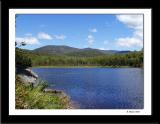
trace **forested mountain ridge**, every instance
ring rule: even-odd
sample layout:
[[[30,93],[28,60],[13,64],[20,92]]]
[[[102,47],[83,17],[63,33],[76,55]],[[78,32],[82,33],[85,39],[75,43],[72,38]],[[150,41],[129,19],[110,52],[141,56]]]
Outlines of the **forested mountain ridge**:
[[[77,56],[95,56],[107,54],[122,54],[130,52],[131,51],[126,51],[110,50],[104,50],[89,48],[82,48],[84,49],[76,48],[72,47],[63,45],[57,46],[59,45],[49,45],[45,46],[32,50],[32,52],[42,54],[51,54],[62,55]]]
[[[67,46],[61,45],[63,46],[52,45],[49,45],[45,46],[32,50],[32,52],[38,53],[53,54],[64,54],[72,52],[78,52],[80,49]]]
[[[63,54],[58,54],[38,53],[33,51],[16,48],[16,62],[18,65],[33,66],[107,66],[118,67],[122,66],[137,67],[143,67],[143,50],[139,51],[134,51],[128,52],[124,51],[118,51],[122,53],[120,54],[112,54],[108,54],[100,53],[94,49],[88,48],[82,51],[82,52],[78,50],[77,52],[70,52]],[[74,49],[73,47],[72,51]]]

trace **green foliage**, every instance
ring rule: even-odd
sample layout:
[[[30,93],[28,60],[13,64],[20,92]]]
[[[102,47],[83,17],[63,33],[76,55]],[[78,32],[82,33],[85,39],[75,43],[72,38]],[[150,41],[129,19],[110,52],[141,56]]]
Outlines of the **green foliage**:
[[[16,66],[30,67],[32,66],[32,63],[30,57],[22,50],[18,48],[16,48]]]
[[[33,66],[125,66],[138,67],[142,67],[143,65],[143,53],[141,52],[131,52],[133,53],[123,54],[119,54],[105,55],[101,56],[87,57],[81,57],[73,56],[75,57],[65,56],[59,56],[49,55],[45,55],[39,56],[41,55],[34,56],[36,55],[30,55],[32,56],[32,60]]]
[[[86,56],[84,55],[83,57],[83,54],[77,55],[77,53],[74,54],[76,55],[58,55],[42,54],[38,54],[26,51],[22,51],[31,59],[32,66],[108,66],[117,67],[124,66],[139,67],[143,67],[143,51],[139,51],[131,52],[124,54],[108,54],[102,55]]]
[[[42,82],[34,88],[32,88],[29,86],[25,86],[22,82],[18,76],[16,76],[16,109],[61,109],[66,108],[67,104],[68,104],[68,100],[67,98],[63,99],[56,95],[57,94],[51,93],[47,93],[43,92],[44,87],[45,89],[46,84],[43,84]]]
[[[83,56],[87,57],[91,57],[103,55],[105,54],[97,50],[84,50],[82,51],[72,52],[65,54],[65,55],[73,57],[75,56],[78,57],[85,57]]]

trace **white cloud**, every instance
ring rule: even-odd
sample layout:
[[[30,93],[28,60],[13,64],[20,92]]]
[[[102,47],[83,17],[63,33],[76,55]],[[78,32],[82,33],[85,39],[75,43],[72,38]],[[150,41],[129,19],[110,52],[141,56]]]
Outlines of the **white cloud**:
[[[117,15],[117,17],[116,15],[117,19],[129,27],[137,30],[138,29],[142,29],[143,27],[143,15]]]
[[[27,44],[33,45],[40,44],[39,40],[50,40],[54,39],[52,40],[56,39],[61,40],[63,40],[67,37],[64,35],[56,35],[50,36],[49,34],[42,32],[41,32],[37,34],[37,37],[33,37],[31,33],[29,33],[25,34],[25,37],[18,37],[16,38],[16,42],[19,44],[23,42],[25,42]]]
[[[58,40],[63,40],[67,37],[66,36],[62,34],[63,35],[52,35],[52,36],[46,33],[42,32],[38,33],[37,37],[39,38],[37,39],[50,40],[55,40],[53,39]]]
[[[63,40],[67,37],[64,35],[53,35],[53,38],[59,40]]]
[[[134,29],[134,31],[131,37],[125,37],[119,38],[116,40],[117,44],[118,45],[124,47],[131,47],[135,46],[142,47],[143,45],[143,15],[118,15],[116,16],[119,21],[123,23],[128,27],[132,29]]]
[[[87,40],[90,46],[91,45],[96,41],[94,41],[94,37],[92,35],[88,35]]]
[[[89,31],[94,33],[97,32],[97,29],[95,28],[91,29]]]
[[[43,32],[39,32],[41,33],[38,33],[38,37],[37,35],[38,39],[47,40],[52,40],[53,38],[48,34]]]
[[[26,42],[24,43],[32,45],[39,44],[39,42],[37,38],[35,37],[18,37],[17,36],[16,41],[19,45],[21,42]]]
[[[134,37],[128,37],[124,38],[120,38],[116,40],[118,45],[123,47],[127,47],[138,46],[142,47],[143,46],[143,42],[139,39]]]
[[[143,40],[143,30],[136,30],[133,35],[133,36],[142,40]]]

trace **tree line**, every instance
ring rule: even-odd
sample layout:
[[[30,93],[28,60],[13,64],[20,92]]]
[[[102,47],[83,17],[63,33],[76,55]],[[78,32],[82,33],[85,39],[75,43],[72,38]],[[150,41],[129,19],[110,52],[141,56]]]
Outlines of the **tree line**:
[[[21,66],[27,68],[27,67],[31,67],[32,66],[32,62],[31,59],[28,54],[25,54],[27,53],[22,50],[18,48],[16,48],[15,54],[16,52],[15,56],[16,62],[16,66]]]
[[[116,66],[122,66],[139,67],[143,67],[143,51],[138,51],[132,52],[125,54],[108,54],[99,56],[89,57],[79,57],[75,56],[59,55],[58,55],[38,54],[22,50],[23,49],[17,48],[16,49],[16,65],[24,65],[25,67],[36,66]]]

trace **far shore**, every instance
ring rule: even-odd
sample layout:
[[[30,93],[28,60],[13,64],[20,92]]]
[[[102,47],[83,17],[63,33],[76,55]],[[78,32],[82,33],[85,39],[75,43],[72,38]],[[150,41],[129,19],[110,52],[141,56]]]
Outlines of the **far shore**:
[[[32,66],[32,68],[134,68],[136,67],[126,66]]]

